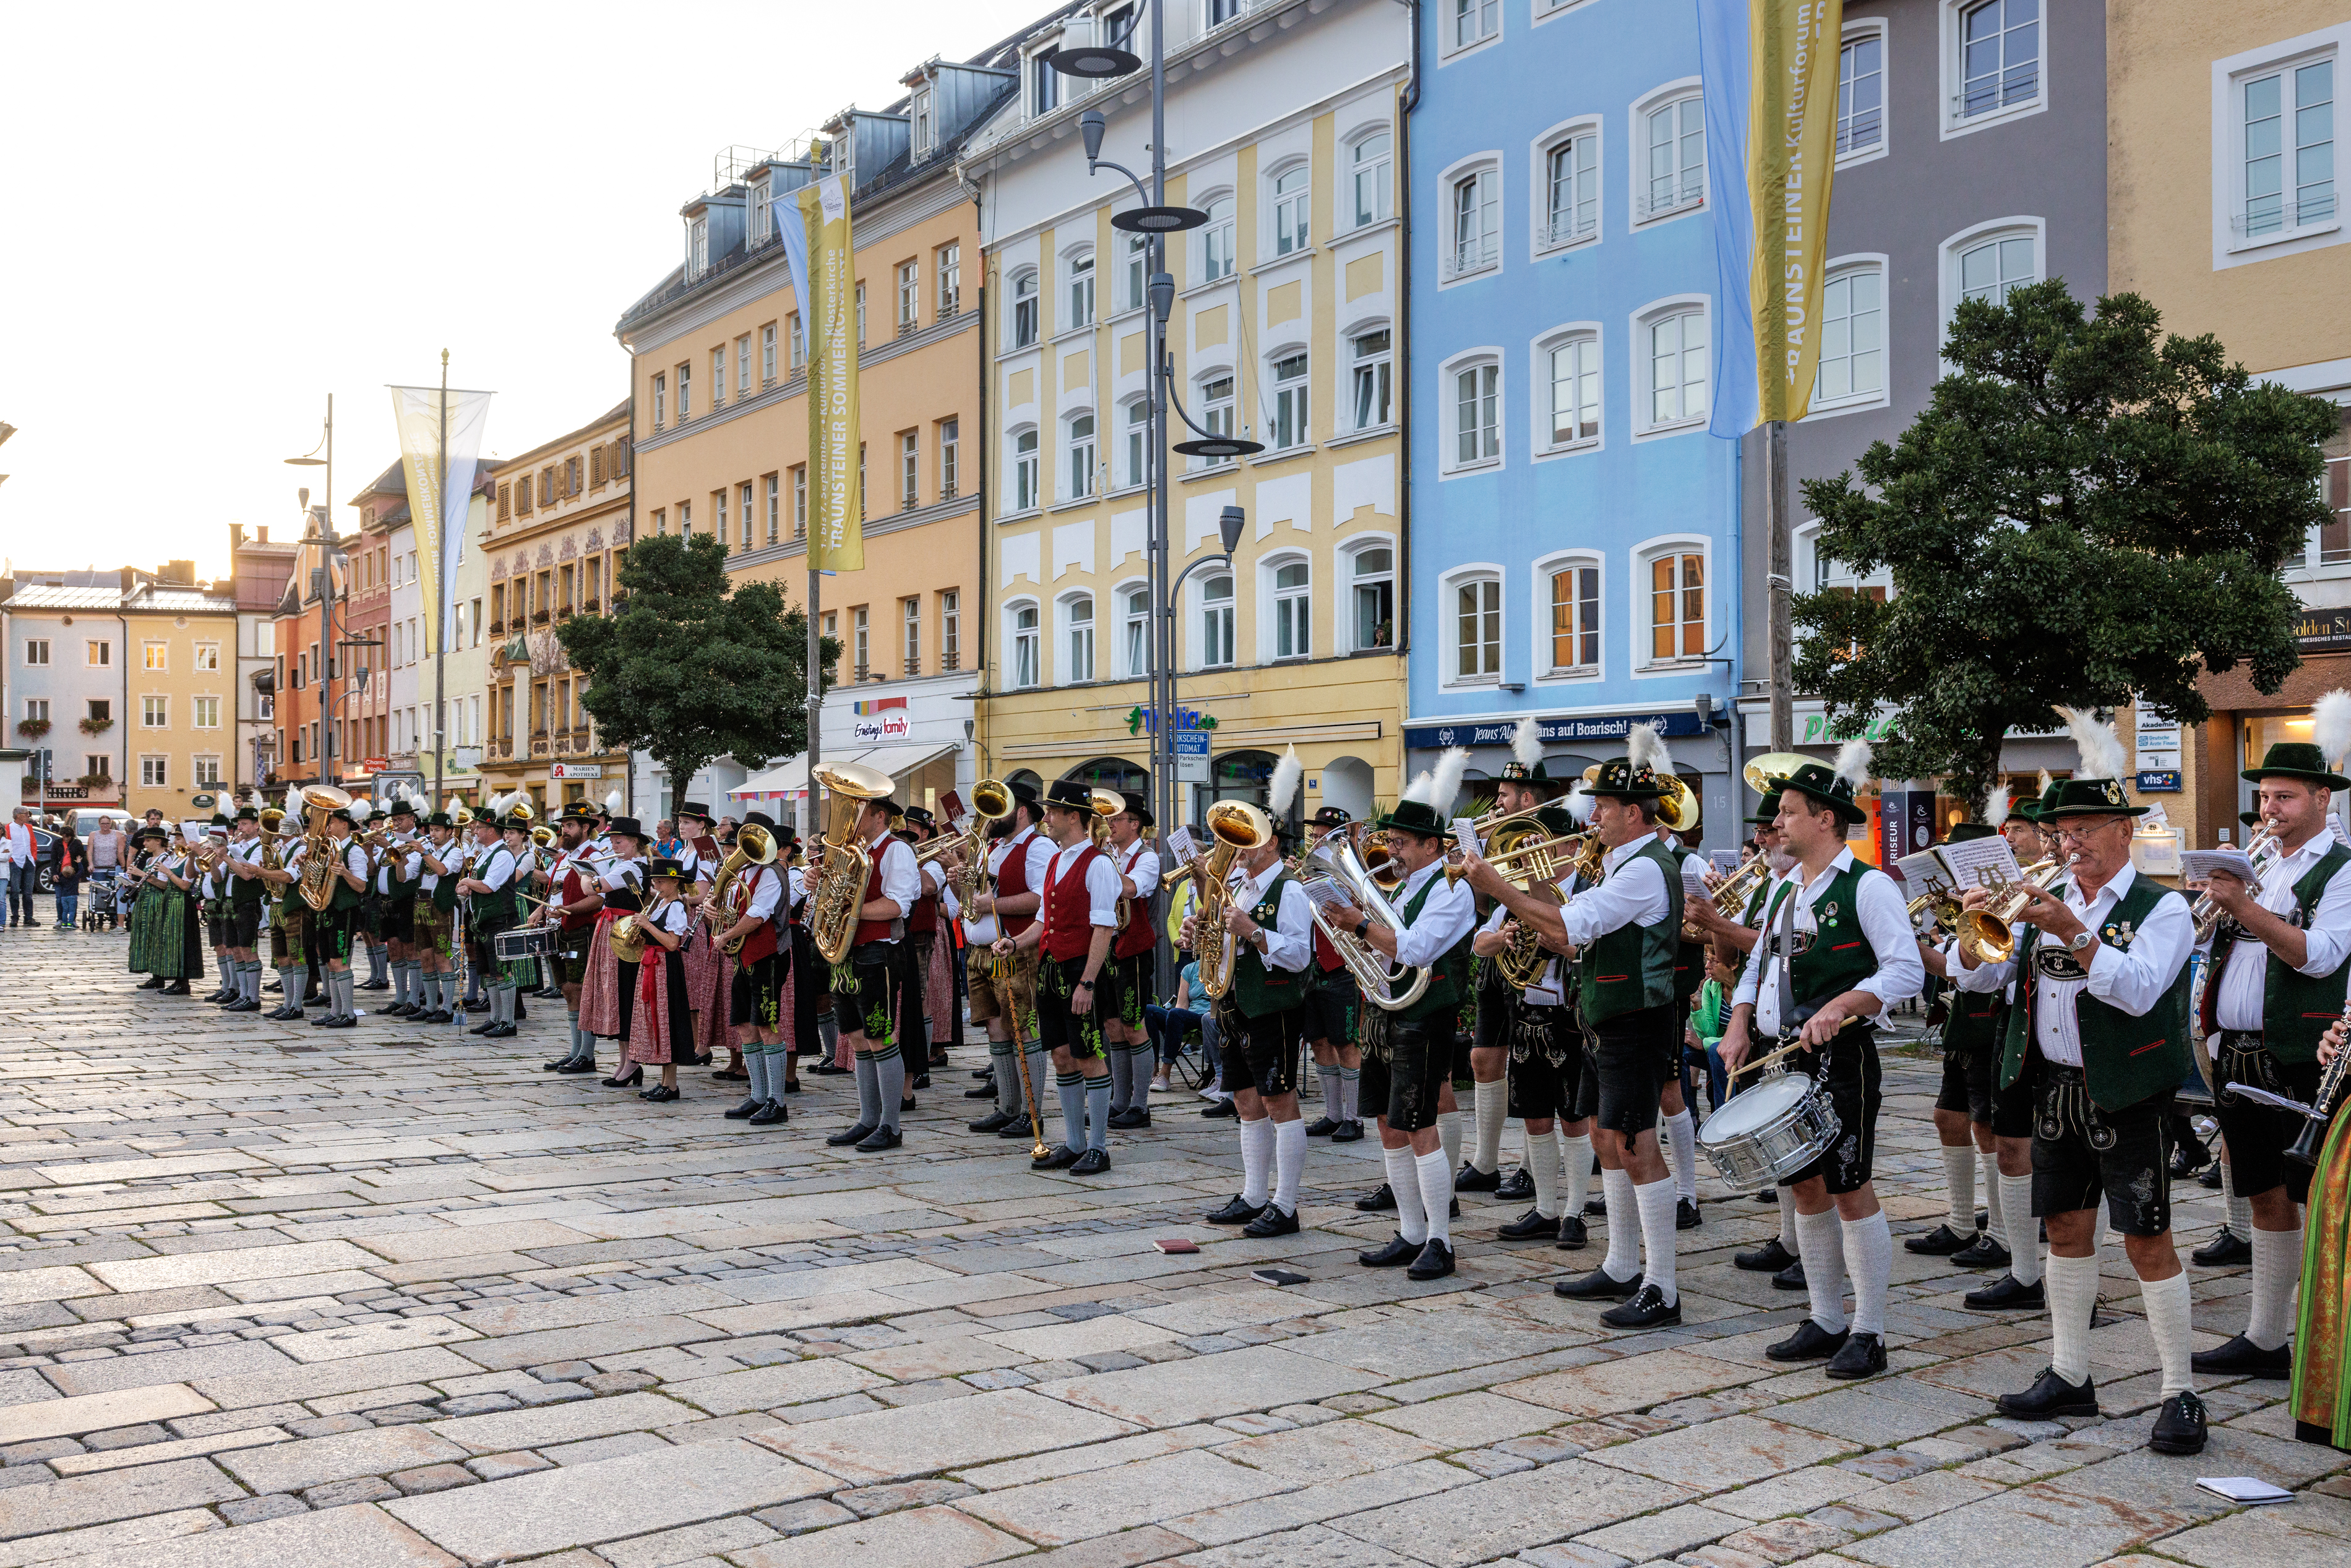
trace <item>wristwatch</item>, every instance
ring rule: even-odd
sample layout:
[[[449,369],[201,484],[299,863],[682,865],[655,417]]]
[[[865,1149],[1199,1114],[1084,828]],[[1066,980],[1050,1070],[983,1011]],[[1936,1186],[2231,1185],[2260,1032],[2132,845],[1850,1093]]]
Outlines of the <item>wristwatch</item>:
[[[1359,921],[1353,930],[1353,935],[1359,942],[1366,939],[1369,928],[1369,922],[1367,918]]]
[[[2097,939],[2094,932],[2085,927],[2066,941],[2066,946],[2069,952],[2078,955],[2095,945]]]

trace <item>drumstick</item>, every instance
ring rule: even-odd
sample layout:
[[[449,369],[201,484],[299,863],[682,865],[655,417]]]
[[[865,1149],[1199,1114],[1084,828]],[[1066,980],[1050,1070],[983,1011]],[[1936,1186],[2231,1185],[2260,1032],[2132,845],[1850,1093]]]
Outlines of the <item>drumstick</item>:
[[[1797,1051],[1810,1049],[1798,1040],[1762,1057],[1744,1062],[1729,1073],[1726,1082],[1735,1082],[1737,1078]],[[1865,1019],[1862,1015],[1847,1015],[1838,1025],[1839,1031]]]

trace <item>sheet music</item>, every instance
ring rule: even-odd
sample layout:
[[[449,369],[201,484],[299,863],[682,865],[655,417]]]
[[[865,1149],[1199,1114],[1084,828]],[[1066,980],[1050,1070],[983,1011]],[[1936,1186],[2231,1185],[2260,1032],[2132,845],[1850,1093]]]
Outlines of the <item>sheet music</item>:
[[[1719,875],[1727,876],[1735,872],[1743,862],[1744,856],[1737,851],[1717,850],[1709,852],[1708,858],[1712,868]]]
[[[1686,899],[1710,898],[1711,891],[1707,882],[1705,873],[1708,862],[1697,857],[1692,857],[1682,862],[1682,872]]]
[[[2203,883],[2217,871],[2236,876],[2255,890],[2261,886],[2260,873],[2242,849],[2235,846],[2224,846],[2216,850],[2182,852],[2182,880],[2191,884]]]
[[[1179,863],[1189,862],[1197,852],[1196,845],[1187,827],[1179,824],[1170,831],[1166,840],[1168,850],[1174,861]]]
[[[1956,882],[1954,876],[1933,849],[1897,858],[1895,867],[1906,887],[1907,896],[1914,898],[1930,894],[1956,893]]]
[[[1456,817],[1451,825],[1455,841],[1466,853],[1483,854],[1483,843],[1476,831],[1474,817]]]
[[[1966,842],[1941,846],[1938,852],[1957,889],[1962,891],[1978,886],[1992,887],[2022,880],[2022,872],[2004,837],[1996,835]]]
[[[1326,912],[1334,907],[1350,903],[1343,887],[1335,879],[1328,877],[1300,878],[1300,884],[1316,909]]]

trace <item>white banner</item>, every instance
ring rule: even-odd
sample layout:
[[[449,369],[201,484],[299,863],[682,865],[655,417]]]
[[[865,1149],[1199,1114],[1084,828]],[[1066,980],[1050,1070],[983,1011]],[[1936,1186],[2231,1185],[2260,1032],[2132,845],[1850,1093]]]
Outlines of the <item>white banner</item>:
[[[454,612],[454,583],[464,549],[466,518],[491,392],[451,390],[446,393],[446,496],[441,490],[443,392],[438,387],[391,387],[424,596],[438,612],[426,618],[426,654],[441,647]]]

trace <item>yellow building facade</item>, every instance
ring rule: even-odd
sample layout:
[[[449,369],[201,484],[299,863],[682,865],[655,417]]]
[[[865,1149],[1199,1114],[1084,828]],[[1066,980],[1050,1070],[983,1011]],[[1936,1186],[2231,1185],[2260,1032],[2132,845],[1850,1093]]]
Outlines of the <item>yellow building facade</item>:
[[[1334,803],[1360,816],[1400,793],[1405,674],[1401,652],[1403,561],[1400,109],[1409,44],[1405,10],[1361,1],[1255,7],[1247,27],[1169,16],[1169,202],[1207,213],[1207,225],[1168,239],[1165,264],[1176,288],[1167,337],[1177,395],[1199,425],[1265,443],[1266,452],[1235,461],[1170,457],[1170,574],[1219,550],[1218,515],[1238,506],[1247,521],[1230,566],[1192,571],[1175,603],[1178,707],[1214,720],[1209,779],[1180,789],[1179,813],[1192,821],[1211,798],[1260,799],[1275,760],[1293,745],[1307,770],[1301,810]],[[1144,246],[1110,221],[1137,199],[1114,173],[1091,176],[1071,130],[1089,108],[1109,116],[1104,158],[1148,168],[1148,98],[1050,75],[1042,59],[1058,28],[1023,49],[1023,91],[965,155],[966,176],[980,188],[987,232],[987,649],[980,723],[986,772],[1047,782],[1071,774],[1116,788],[1141,789],[1149,747],[1134,709],[1146,699],[1148,493],[1144,424],[1149,372]]]
[[[120,753],[124,758],[124,803],[134,815],[159,808],[171,821],[211,813],[193,802],[200,795],[227,803],[242,783],[236,770],[235,691],[236,614],[234,595],[150,582],[124,593],[120,612],[125,666]]]

